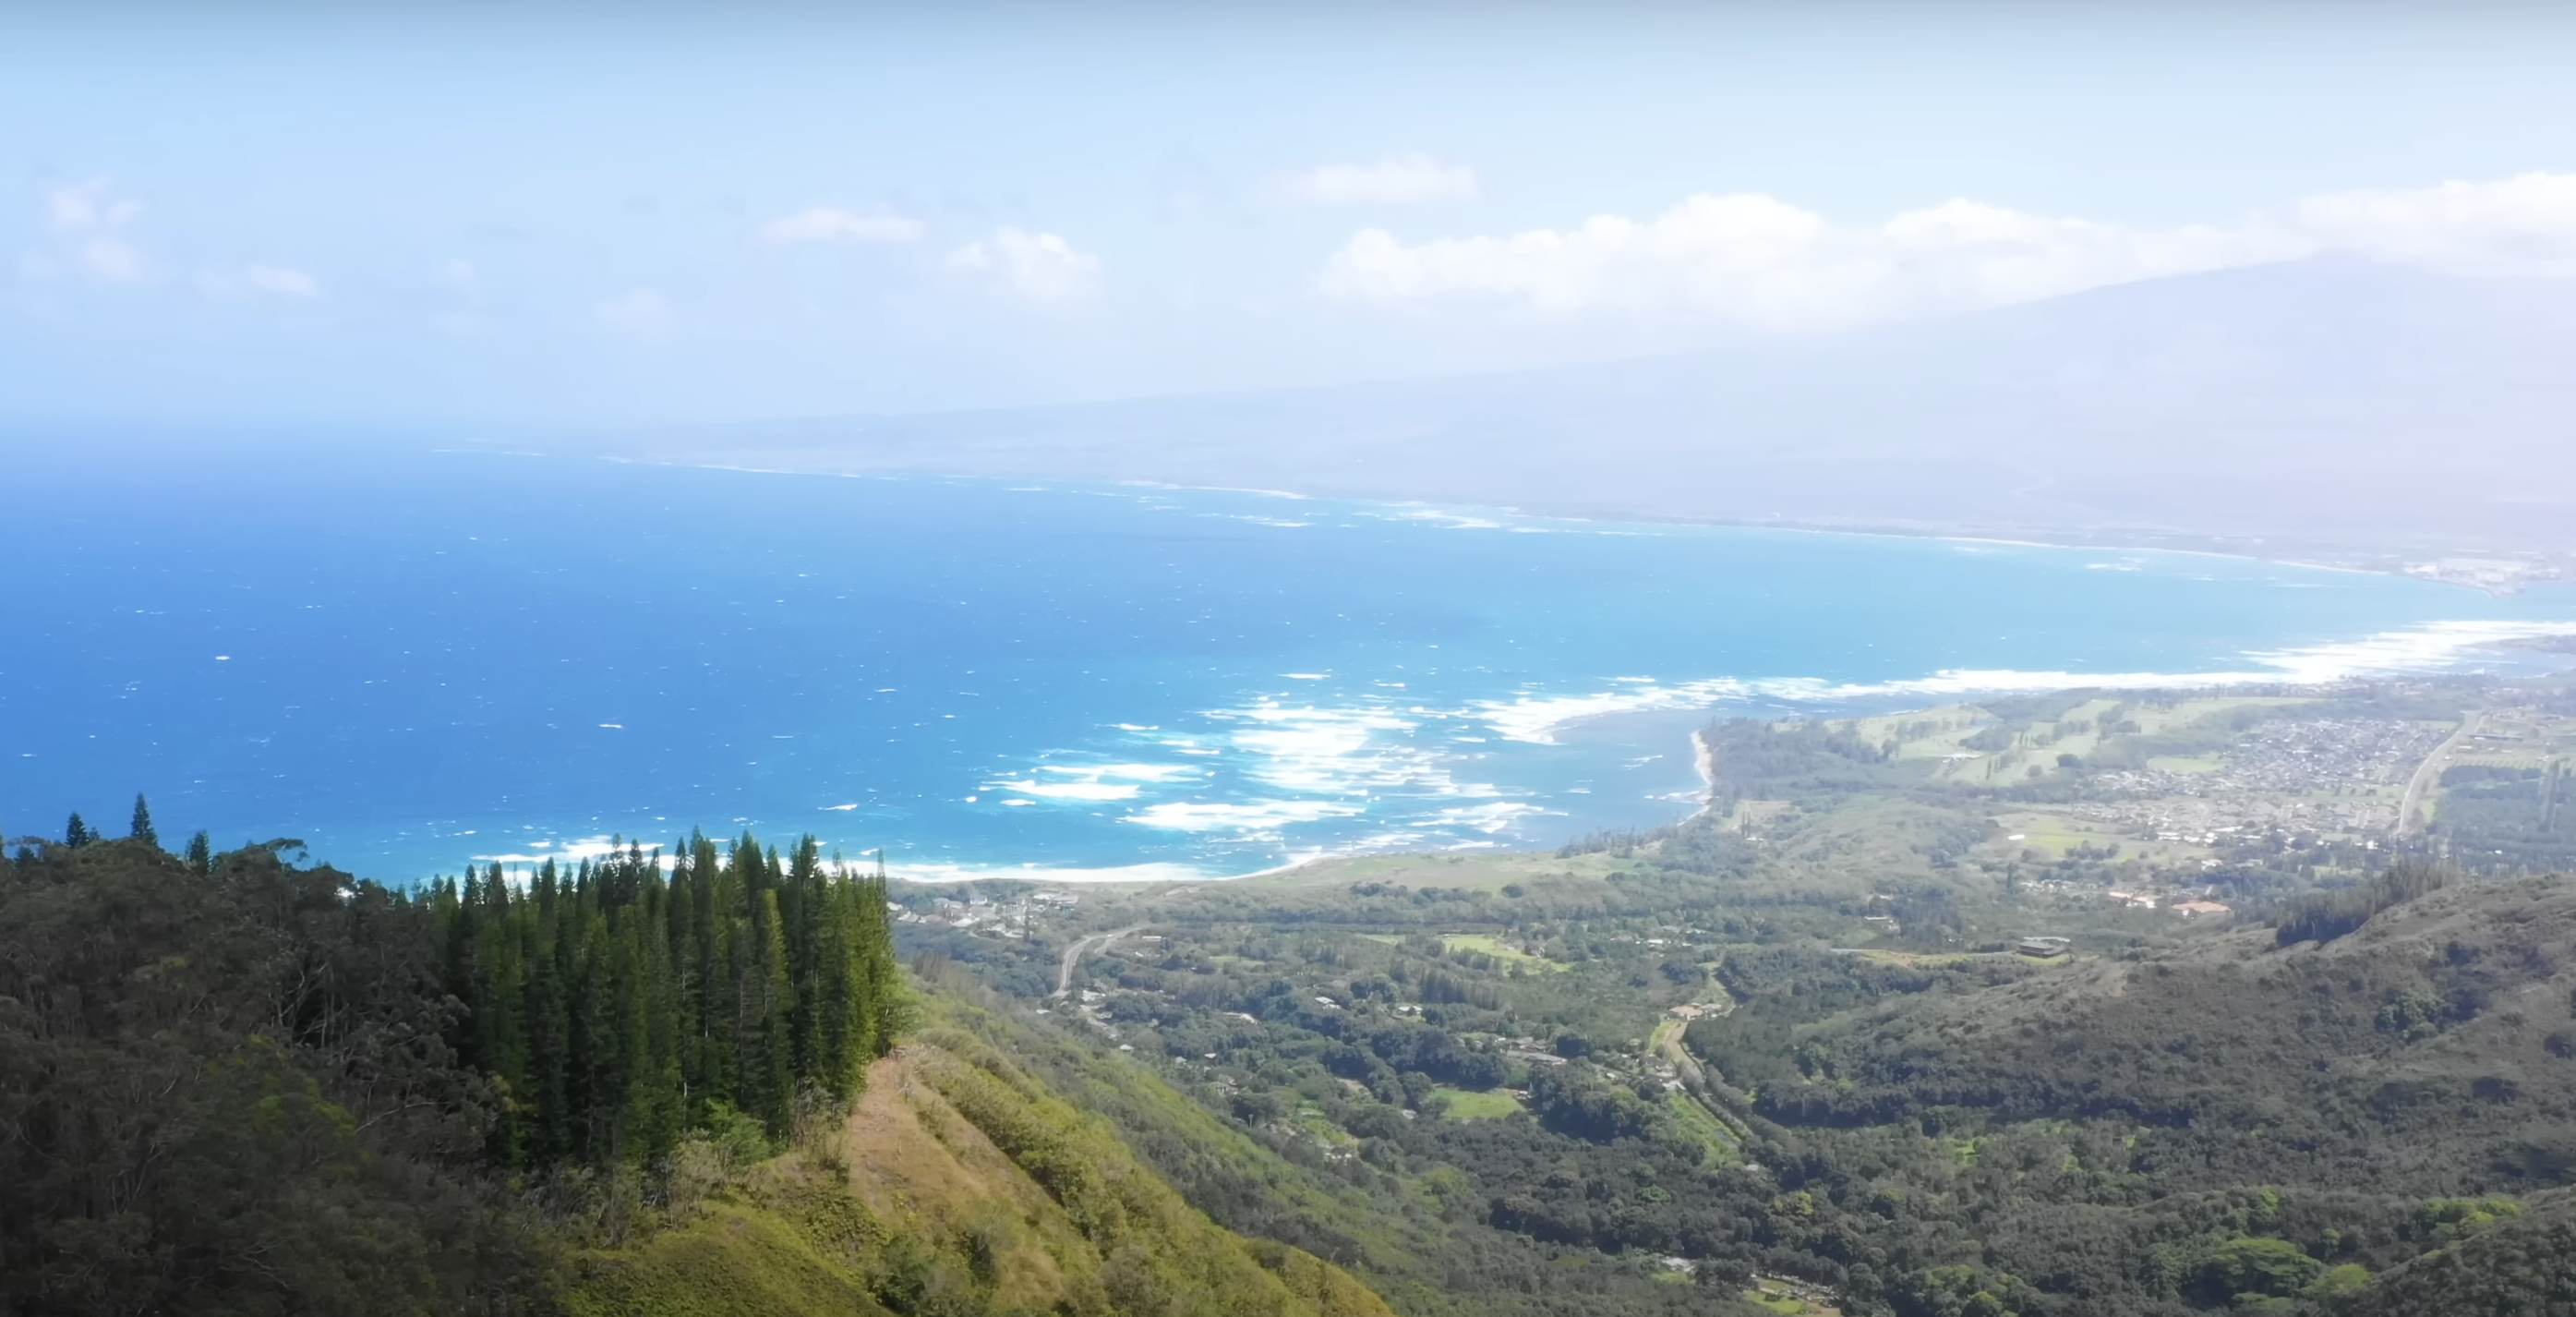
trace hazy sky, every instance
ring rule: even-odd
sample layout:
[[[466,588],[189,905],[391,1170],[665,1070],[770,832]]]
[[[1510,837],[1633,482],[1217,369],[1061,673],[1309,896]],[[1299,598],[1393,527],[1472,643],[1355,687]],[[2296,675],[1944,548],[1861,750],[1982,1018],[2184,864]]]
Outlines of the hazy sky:
[[[620,423],[990,405],[1566,362],[1970,309],[2132,279],[2337,251],[2493,277],[2576,277],[2576,7],[2423,5],[949,5],[935,6],[0,5],[0,419],[342,420],[394,425]]]

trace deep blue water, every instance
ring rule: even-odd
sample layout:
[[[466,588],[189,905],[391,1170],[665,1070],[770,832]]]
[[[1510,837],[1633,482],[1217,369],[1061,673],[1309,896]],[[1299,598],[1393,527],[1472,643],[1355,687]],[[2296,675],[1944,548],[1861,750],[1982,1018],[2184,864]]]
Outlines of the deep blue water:
[[[12,641],[0,655],[0,834],[58,833],[69,810],[119,832],[134,791],[149,792],[165,838],[209,827],[220,844],[292,834],[340,866],[395,879],[452,871],[468,859],[563,854],[615,833],[663,842],[694,825],[887,853],[899,871],[1102,869],[1149,864],[1219,875],[1352,848],[1552,845],[1573,833],[1677,818],[1697,782],[1686,733],[1716,709],[1890,707],[1943,701],[1951,690],[2128,674],[2328,674],[2372,667],[2501,662],[2425,626],[2456,621],[2576,630],[2576,591],[2553,586],[2507,601],[2425,582],[2218,558],[1738,529],[1541,521],[1498,514],[1203,491],[779,475],[469,453],[342,454],[311,448],[25,456],[0,530]]]

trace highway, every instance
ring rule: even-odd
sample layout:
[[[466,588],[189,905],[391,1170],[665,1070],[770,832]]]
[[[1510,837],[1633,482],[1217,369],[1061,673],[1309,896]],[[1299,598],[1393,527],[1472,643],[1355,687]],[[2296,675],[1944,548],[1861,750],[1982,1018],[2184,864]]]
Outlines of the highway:
[[[2424,759],[2410,779],[2400,805],[2397,830],[2401,837],[2419,832],[2418,810],[2425,793],[2438,779],[2442,768],[2453,751],[2471,738],[2482,719],[2483,710],[2465,712],[2456,731]]]

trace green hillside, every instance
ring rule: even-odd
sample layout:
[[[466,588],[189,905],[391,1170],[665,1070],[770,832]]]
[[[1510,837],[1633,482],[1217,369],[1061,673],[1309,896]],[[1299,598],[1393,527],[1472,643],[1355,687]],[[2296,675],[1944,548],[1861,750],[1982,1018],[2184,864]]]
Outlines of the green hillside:
[[[1109,1129],[1042,1087],[985,1041],[955,1026],[984,1018],[973,1006],[934,994],[923,1003],[932,1025],[870,1068],[863,1096],[842,1120],[811,1131],[797,1149],[713,1179],[701,1198],[672,1210],[667,1226],[622,1245],[579,1250],[572,1256],[565,1305],[574,1314],[698,1317],[731,1314],[886,1312],[956,1317],[1046,1312],[1098,1317],[1110,1314],[1264,1314],[1273,1317],[1392,1317],[1382,1300],[1345,1272],[1298,1249],[1222,1230],[1139,1162]]]
[[[747,838],[724,852],[699,840],[667,868],[637,851],[518,882],[496,870],[406,893],[288,860],[295,842],[176,857],[149,841],[82,838],[0,864],[0,1312],[782,1314],[1393,1317],[1379,1297],[1344,1270],[1290,1245],[1224,1230],[1133,1154],[1107,1121],[1051,1090],[992,1043],[1002,1025],[940,984],[907,988],[891,960],[883,886],[797,847],[785,858]]]

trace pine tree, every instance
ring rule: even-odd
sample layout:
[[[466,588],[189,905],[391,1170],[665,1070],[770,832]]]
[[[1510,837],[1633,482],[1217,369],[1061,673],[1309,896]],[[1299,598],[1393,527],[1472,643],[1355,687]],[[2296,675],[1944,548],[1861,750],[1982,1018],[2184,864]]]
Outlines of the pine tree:
[[[191,839],[186,850],[185,861],[191,870],[202,875],[212,875],[214,866],[209,834],[201,829]]]
[[[157,833],[153,826],[145,796],[138,792],[135,801],[129,831],[129,837],[157,848],[159,844]]]
[[[887,1049],[902,1013],[882,876],[862,877],[837,861],[826,871],[809,837],[786,863],[747,834],[722,852],[700,833],[682,842],[669,877],[638,848],[572,867],[543,865],[515,892],[501,866],[467,867],[463,883],[435,882],[416,895],[430,912],[438,971],[463,1008],[450,1029],[458,1056],[490,1077],[503,1105],[490,1142],[495,1158],[526,1168],[579,1163],[612,1173],[657,1162],[717,1103],[735,1107],[786,1134],[802,1092],[847,1099],[867,1062]]]
[[[760,1118],[774,1136],[783,1136],[790,1126],[796,1090],[793,1039],[794,997],[786,963],[786,940],[776,889],[762,890],[753,909],[752,926],[744,962],[746,1018],[744,1072],[739,1105]]]
[[[533,1160],[544,1162],[561,1158],[571,1153],[570,1026],[565,978],[569,951],[566,922],[546,920],[534,901],[523,903],[520,923],[526,940],[525,1011],[527,1034],[527,1093],[534,1120],[529,1152]],[[540,891],[551,893],[551,883]]]
[[[735,967],[736,925],[734,887],[712,841],[700,835],[693,838],[694,859],[692,888],[697,936],[696,966],[699,978],[699,1016],[697,1101],[732,1100],[737,1090],[738,986]]]
[[[65,846],[76,849],[87,845],[96,838],[76,810],[70,816],[65,829]]]
[[[495,862],[481,885],[477,966],[481,1007],[476,1016],[485,1071],[493,1078],[502,1098],[502,1114],[493,1131],[494,1155],[507,1166],[523,1161],[525,1128],[534,1118],[524,1011],[525,958],[519,924],[526,903],[512,901],[503,868]]]

